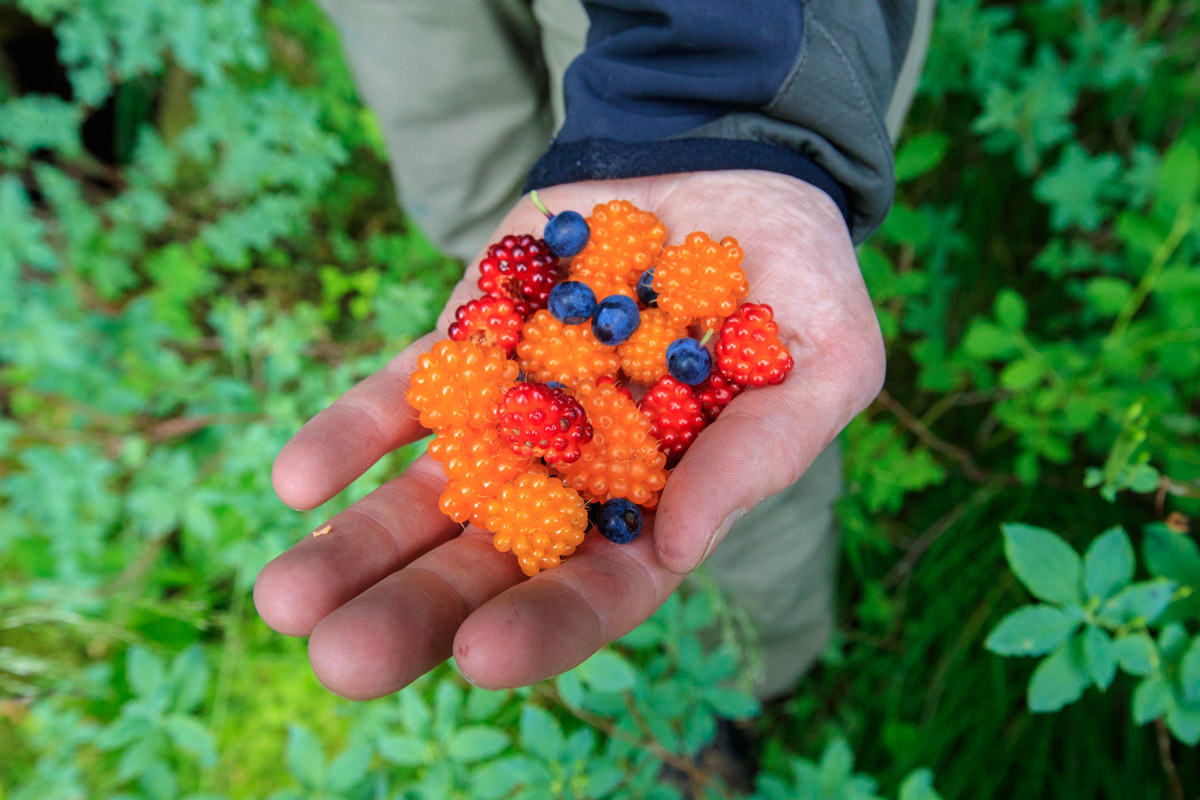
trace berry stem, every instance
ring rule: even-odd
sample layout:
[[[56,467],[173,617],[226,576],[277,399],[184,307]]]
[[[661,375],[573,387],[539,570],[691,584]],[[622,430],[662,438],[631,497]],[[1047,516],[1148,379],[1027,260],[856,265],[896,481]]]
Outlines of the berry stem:
[[[704,335],[700,341],[700,345],[703,346],[707,343],[712,336],[714,332],[715,328],[709,328]]]
[[[543,202],[539,198],[537,190],[533,190],[530,195],[532,201],[536,208],[544,214],[549,220],[554,216],[547,208]]]

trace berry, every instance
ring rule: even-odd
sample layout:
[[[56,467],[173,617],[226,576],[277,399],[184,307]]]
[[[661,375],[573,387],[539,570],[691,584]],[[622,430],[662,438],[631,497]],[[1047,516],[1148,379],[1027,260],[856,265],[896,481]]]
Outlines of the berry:
[[[597,526],[600,532],[608,539],[618,544],[625,544],[633,541],[640,534],[642,527],[642,514],[639,508],[624,497],[606,501],[601,507],[597,517]]]
[[[591,234],[587,245],[571,262],[572,278],[588,283],[599,298],[617,294],[634,297],[633,287],[641,273],[651,267],[661,251],[667,235],[666,229],[654,214],[640,209],[626,200],[614,200],[608,203],[596,205],[587,221]]]
[[[568,210],[551,216],[544,228],[543,236],[552,253],[562,259],[574,256],[584,249],[590,237],[590,231],[586,221],[578,212]]]
[[[587,513],[583,498],[556,478],[534,469],[505,485],[487,505],[486,520],[488,530],[493,533],[493,545],[501,552],[512,551],[518,558],[522,571],[530,577],[541,570],[558,566],[562,558],[570,555],[583,540],[587,527]]]
[[[596,296],[587,284],[577,281],[565,281],[556,285],[549,295],[548,307],[552,315],[558,320],[567,324],[578,324],[586,321],[592,316],[597,304]]]
[[[636,302],[632,298],[622,295],[607,296],[596,305],[592,320],[592,331],[598,341],[606,345],[617,345],[627,340],[639,327],[640,317]]]
[[[543,240],[528,235],[518,236],[510,235],[502,238],[500,242],[493,244],[480,264],[479,288],[488,295],[507,297],[514,302],[517,311],[525,319],[536,310],[545,308],[551,289],[561,278],[557,260]]]
[[[667,467],[675,465],[708,422],[703,412],[701,403],[688,385],[669,376],[663,376],[644,396],[640,405],[641,412],[652,422],[652,434],[659,443],[661,450],[667,455]]]
[[[731,382],[721,374],[720,370],[713,370],[707,379],[695,387],[694,394],[701,403],[703,414],[711,421],[715,420],[734,397],[742,391],[741,387]]]
[[[550,388],[542,384],[530,383],[519,383],[506,392],[501,402],[499,426],[500,435],[515,454],[543,458],[548,465],[556,462],[569,463],[579,458],[579,446],[591,440],[593,432],[581,405],[561,388]]]
[[[469,341],[442,340],[434,345],[429,352],[419,356],[417,369],[411,375],[405,400],[418,411],[421,425],[434,430],[454,426],[480,428],[492,427],[496,422],[499,403],[505,391],[513,385],[518,371],[517,364],[506,358],[503,350]]]
[[[655,271],[655,267],[651,267],[640,275],[636,284],[636,293],[640,301],[648,307],[653,307],[657,305],[658,293],[653,287],[653,282]]]
[[[533,462],[532,456],[522,456],[514,452],[507,442],[502,441],[497,430],[490,428],[482,429],[462,427],[440,429],[426,449],[432,459],[442,464],[444,473],[450,481],[470,479],[475,476],[490,476],[501,481],[508,481],[527,469]]]
[[[620,366],[620,361],[614,349],[601,344],[595,337],[588,325],[567,325],[555,319],[548,310],[543,309],[533,314],[526,322],[522,330],[522,339],[515,349],[521,369],[528,378],[544,382],[555,381],[571,387],[594,381],[602,375],[616,375]]]
[[[504,297],[484,297],[471,300],[458,308],[448,330],[449,338],[456,341],[468,340],[484,345],[498,347],[510,355],[520,338],[520,331],[523,319],[517,312],[513,301]]]
[[[686,329],[671,327],[665,312],[657,309],[646,309],[641,314],[641,324],[628,340],[618,346],[617,352],[621,360],[621,369],[632,381],[648,385],[653,383],[667,373],[666,351],[672,341],[686,335]]]
[[[626,390],[606,381],[598,381],[594,384],[580,387],[580,400],[593,427],[594,435],[592,441],[582,446],[579,460],[567,465],[556,465],[557,471],[571,487],[581,492],[588,500],[602,501],[616,497],[624,497],[645,508],[653,508],[666,481],[665,457],[651,434],[651,423],[640,411]]]
[[[683,244],[666,248],[663,252],[655,271],[652,286],[659,293],[658,307],[667,311],[674,325],[686,325],[697,319],[708,317],[724,318],[733,313],[748,290],[745,273],[741,268],[743,253],[734,237],[726,237],[718,243],[714,242],[704,232],[694,232],[688,236]]]
[[[690,386],[698,385],[708,377],[712,368],[712,358],[708,350],[698,341],[689,337],[675,339],[666,349],[666,360],[669,373],[676,379]]]
[[[759,387],[782,382],[794,364],[792,357],[778,336],[778,325],[774,321],[771,306],[764,304],[743,303],[722,325],[719,341],[715,349],[718,368],[727,379],[741,387]]]

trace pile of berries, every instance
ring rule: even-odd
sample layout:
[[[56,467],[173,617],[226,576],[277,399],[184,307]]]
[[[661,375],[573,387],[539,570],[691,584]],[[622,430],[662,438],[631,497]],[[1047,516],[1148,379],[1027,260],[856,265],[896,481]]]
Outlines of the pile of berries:
[[[739,243],[730,236],[717,241],[695,231],[680,244],[666,247],[667,230],[655,215],[621,199],[597,205],[587,219],[572,210],[552,215],[533,194],[533,201],[548,218],[543,237],[507,236],[489,248],[480,266],[479,289],[485,294],[459,307],[445,339],[420,357],[406,397],[424,425],[436,432],[428,453],[442,464],[448,480],[439,505],[450,518],[488,530],[498,551],[512,551],[527,576],[557,565],[581,543],[590,523],[614,543],[632,542],[642,528],[642,509],[653,509],[673,467],[704,428],[744,389],[781,383],[794,362],[780,339],[770,306],[744,302],[748,289]]]

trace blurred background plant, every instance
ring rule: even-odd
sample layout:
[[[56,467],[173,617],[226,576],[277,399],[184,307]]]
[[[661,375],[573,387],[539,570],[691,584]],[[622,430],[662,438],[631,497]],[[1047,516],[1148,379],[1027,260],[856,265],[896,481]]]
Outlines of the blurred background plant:
[[[461,267],[436,253],[396,210],[377,124],[357,100],[334,34],[310,0],[0,0],[0,752],[0,797],[21,798],[680,797],[659,775],[669,765],[701,796],[732,796],[717,776],[688,758],[716,736],[716,715],[746,719],[760,710],[744,689],[754,656],[737,614],[702,582],[615,646],[560,679],[513,693],[468,688],[448,665],[395,697],[363,705],[337,700],[314,681],[301,643],[267,632],[247,602],[256,569],[309,528],[401,470],[419,445],[387,457],[344,497],[305,515],[277,502],[267,479],[273,454],[302,422],[432,324]],[[1070,0],[1014,5],[942,0],[920,92],[897,155],[898,201],[886,225],[859,253],[889,344],[890,375],[884,395],[848,429],[840,631],[814,676],[753,724],[767,746],[754,798],[1194,797],[1200,790],[1200,554],[1189,528],[1200,484],[1200,2],[1105,3]]]

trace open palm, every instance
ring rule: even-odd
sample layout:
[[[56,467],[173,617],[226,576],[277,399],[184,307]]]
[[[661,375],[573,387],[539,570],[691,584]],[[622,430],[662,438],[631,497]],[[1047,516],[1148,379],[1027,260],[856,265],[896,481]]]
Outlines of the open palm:
[[[878,393],[884,374],[883,348],[877,322],[841,216],[823,192],[793,178],[765,172],[739,170],[560,185],[540,193],[550,209],[588,212],[596,203],[618,198],[655,212],[668,229],[670,245],[695,230],[739,239],[752,301],[770,303],[796,367],[783,385],[743,393],[701,434],[674,471],[642,536],[630,545],[616,545],[594,534],[559,567],[526,580],[512,555],[495,551],[488,532],[454,523],[437,509],[444,480],[440,465],[424,454],[403,473],[332,519],[334,535],[305,538],[265,567],[255,585],[254,601],[263,620],[279,633],[308,637],[311,666],[325,687],[348,698],[367,699],[395,692],[452,655],[468,680],[489,688],[523,686],[570,669],[647,618],[720,541],[741,512],[794,482],[833,438]],[[474,267],[454,291],[434,333],[420,339],[307,423],[284,448],[274,463],[273,480],[278,497],[293,508],[311,509],[339,493],[383,455],[426,434],[403,398],[418,357],[440,338],[456,306],[479,294]],[[506,218],[495,235],[540,233],[545,218],[525,199]]]

